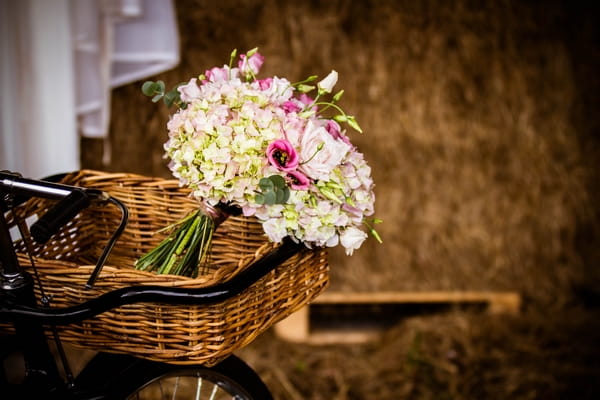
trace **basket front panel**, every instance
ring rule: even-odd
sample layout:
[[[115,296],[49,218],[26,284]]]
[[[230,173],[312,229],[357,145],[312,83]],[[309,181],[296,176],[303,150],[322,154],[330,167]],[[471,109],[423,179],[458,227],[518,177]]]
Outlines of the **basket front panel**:
[[[73,324],[59,331],[62,338],[78,346],[113,352],[132,354],[152,360],[180,364],[200,363],[212,365],[238,349],[252,342],[256,337],[274,324],[311,301],[328,286],[328,268],[325,251],[311,251],[307,250],[282,265],[238,296],[218,304],[208,306],[192,305],[138,304],[121,307],[80,324]]]

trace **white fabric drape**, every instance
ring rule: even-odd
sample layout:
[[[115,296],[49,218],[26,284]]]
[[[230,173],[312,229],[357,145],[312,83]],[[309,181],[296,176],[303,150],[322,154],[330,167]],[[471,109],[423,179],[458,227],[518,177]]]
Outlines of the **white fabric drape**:
[[[76,80],[76,100],[81,132],[85,137],[106,137],[108,130],[110,111],[110,89],[156,74],[174,67],[179,61],[179,45],[173,5],[170,0],[71,0]]]
[[[69,0],[24,0],[20,1],[0,1],[0,47],[2,63],[1,83],[2,87],[1,105],[2,141],[0,169],[8,169],[30,177],[38,177],[79,168],[79,145],[74,110],[75,102],[74,97],[72,51],[69,41]]]
[[[27,177],[39,177],[79,169],[79,134],[89,137],[106,138],[110,119],[110,93],[112,88],[157,74],[175,66],[179,60],[179,45],[173,0],[21,0],[17,1],[0,1],[0,56],[2,60],[0,78],[3,94],[0,98],[1,139],[0,144],[0,168],[20,172]]]

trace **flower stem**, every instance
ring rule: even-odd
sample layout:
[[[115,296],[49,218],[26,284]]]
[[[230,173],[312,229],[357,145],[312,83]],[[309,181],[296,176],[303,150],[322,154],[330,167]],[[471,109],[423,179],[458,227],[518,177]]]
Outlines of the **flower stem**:
[[[164,267],[164,269],[159,270],[159,273],[172,273],[173,267],[186,247],[191,238],[195,231],[200,221],[197,212],[195,216],[192,220],[190,226],[185,228],[181,230],[180,235],[180,239],[175,250],[171,255],[167,263]],[[179,267],[176,268],[178,271]]]
[[[135,265],[138,270],[154,270],[158,273],[165,274],[173,274],[197,277],[199,264],[206,261],[212,239],[212,235],[216,227],[213,219],[200,210],[196,210],[177,223],[170,226],[172,230],[171,234],[153,249],[138,260]]]

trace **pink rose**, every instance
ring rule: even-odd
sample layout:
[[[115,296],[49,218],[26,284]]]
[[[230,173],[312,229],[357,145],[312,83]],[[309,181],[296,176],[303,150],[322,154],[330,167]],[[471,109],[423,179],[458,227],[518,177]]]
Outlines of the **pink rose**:
[[[313,120],[309,120],[300,141],[301,150],[300,152],[301,169],[309,178],[327,180],[332,170],[339,165],[352,146],[343,141],[335,139],[327,130],[325,126],[315,124]]]
[[[336,121],[332,120],[328,120],[327,123],[326,127],[327,131],[331,134],[333,138],[338,139],[340,139],[350,146],[353,146],[348,138],[348,137],[343,134],[342,135],[341,129],[339,125]]]

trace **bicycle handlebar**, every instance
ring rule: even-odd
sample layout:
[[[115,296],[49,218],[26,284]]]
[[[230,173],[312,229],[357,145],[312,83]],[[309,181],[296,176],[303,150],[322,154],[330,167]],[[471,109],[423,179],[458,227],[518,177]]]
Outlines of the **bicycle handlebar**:
[[[119,226],[107,243],[87,283],[88,288],[92,287],[116,241],[124,230],[128,220],[128,209],[121,201],[98,189],[68,185],[46,180],[38,180],[23,178],[18,174],[6,171],[0,171],[0,193],[16,196],[37,197],[59,200],[44,215],[31,225],[30,232],[38,244],[42,244],[48,241],[59,229],[73,218],[81,211],[91,205],[104,205],[112,203],[121,209],[122,216]],[[15,274],[18,270],[15,256],[11,254],[4,264],[4,273]],[[5,248],[11,247],[8,232],[0,233],[0,242]],[[2,221],[2,231],[6,228],[6,223]],[[0,251],[0,261],[4,259],[4,255]],[[4,205],[1,200],[0,205]]]
[[[90,205],[90,200],[88,195],[82,190],[73,190],[71,193],[59,201],[34,223],[31,225],[30,230],[31,235],[38,243],[43,244],[47,242],[60,228],[72,219],[81,211]]]
[[[43,244],[65,224],[81,211],[92,203],[104,204],[109,201],[110,196],[101,190],[72,186],[48,181],[24,178],[17,174],[5,171],[0,171],[0,192],[15,195],[21,195],[29,197],[40,197],[49,199],[60,200],[43,216],[31,226],[31,233],[38,243]]]
[[[305,246],[285,238],[281,246],[272,251],[229,280],[209,287],[192,289],[157,286],[134,286],[117,289],[75,306],[56,308],[48,308],[7,303],[0,306],[0,319],[15,317],[30,319],[43,324],[64,325],[85,320],[106,311],[123,305],[144,302],[153,302],[169,304],[189,304],[207,305],[223,301],[232,297],[242,292],[271,271],[277,266],[301,250]]]
[[[58,200],[67,196],[75,190],[81,190],[93,200],[104,202],[108,199],[108,194],[100,190],[96,189],[79,187],[43,180],[39,180],[24,178],[18,174],[5,171],[0,171],[0,191],[11,194],[19,195],[23,195],[31,197],[39,197]]]

